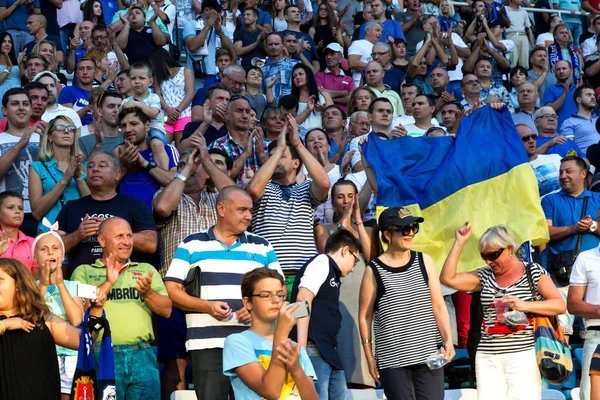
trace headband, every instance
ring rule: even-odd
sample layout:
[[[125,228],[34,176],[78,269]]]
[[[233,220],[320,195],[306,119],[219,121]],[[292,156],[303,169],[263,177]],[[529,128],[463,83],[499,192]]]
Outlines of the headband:
[[[59,241],[62,247],[63,253],[64,255],[65,251],[65,247],[62,238],[58,232],[59,225],[57,221],[51,225],[47,218],[44,217],[42,221],[42,225],[50,229],[49,231],[44,233],[39,234],[34,240],[32,246],[32,255],[35,260],[35,252],[36,246],[39,240],[45,236],[52,235],[56,237]]]

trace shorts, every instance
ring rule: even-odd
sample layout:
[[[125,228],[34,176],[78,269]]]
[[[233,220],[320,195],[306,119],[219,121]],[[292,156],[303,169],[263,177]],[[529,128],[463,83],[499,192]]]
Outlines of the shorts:
[[[156,138],[160,140],[163,144],[167,145],[168,143],[167,138],[164,132],[164,131],[161,130],[157,128],[150,128],[147,137],[146,142],[149,144],[152,139]]]
[[[172,134],[176,132],[182,132],[184,129],[187,123],[191,122],[192,120],[191,115],[190,117],[186,117],[177,119],[174,124],[169,124],[165,122],[164,127],[165,127],[165,131]]]
[[[159,362],[164,362],[176,359],[186,359],[188,355],[185,344],[187,337],[186,312],[173,306],[171,316],[168,318],[158,317],[158,358]]]
[[[77,355],[69,356],[57,356],[59,368],[61,387],[61,394],[72,394],[72,384],[74,375],[76,368],[78,357]]]

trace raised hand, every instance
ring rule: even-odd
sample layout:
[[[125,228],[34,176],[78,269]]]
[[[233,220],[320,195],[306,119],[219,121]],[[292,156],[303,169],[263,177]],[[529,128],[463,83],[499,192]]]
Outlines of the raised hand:
[[[272,78],[272,79],[267,82],[267,88],[273,88],[273,87],[277,81],[278,80],[280,79],[280,73],[277,74],[277,75]]]
[[[116,255],[110,252],[106,258],[106,279],[110,284],[114,285],[118,279],[119,275],[119,267],[117,262]]]
[[[276,347],[277,355],[277,359],[283,363],[286,367],[289,373],[293,376],[303,370],[299,362],[301,347],[289,338],[281,341],[279,346]]]
[[[350,150],[352,151],[347,151],[344,155],[344,156],[340,165],[340,169],[342,172],[346,170],[349,166],[353,156],[355,154],[355,150]]]
[[[469,226],[469,222],[465,222],[455,233],[455,240],[462,243],[466,242],[469,237],[470,237],[471,233],[471,227]]]
[[[136,282],[135,289],[140,295],[143,298],[150,294],[152,290],[152,279],[154,271],[150,270],[147,276],[143,276],[137,279]]]
[[[0,255],[5,254],[8,249],[10,241],[10,236],[11,230],[9,229],[5,229],[0,236]]]
[[[298,126],[294,117],[290,114],[286,116],[289,135],[289,141],[292,146],[295,147],[301,144],[302,144],[302,142],[299,135],[299,131]]]

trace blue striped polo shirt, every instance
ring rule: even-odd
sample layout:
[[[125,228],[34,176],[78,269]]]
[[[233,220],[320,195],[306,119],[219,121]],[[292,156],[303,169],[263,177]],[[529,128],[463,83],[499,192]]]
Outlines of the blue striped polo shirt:
[[[188,351],[215,348],[223,348],[225,339],[228,335],[246,330],[249,326],[238,321],[234,312],[242,308],[241,281],[244,274],[256,268],[265,267],[276,270],[283,276],[281,269],[274,250],[267,240],[257,235],[247,232],[242,233],[234,244],[228,247],[216,238],[212,227],[205,231],[193,234],[187,237],[178,247],[165,277],[165,281],[183,282],[192,268],[201,268],[202,276],[201,298],[208,301],[220,301],[227,302],[232,311],[229,317],[223,320],[214,319],[209,313],[186,313],[187,333],[186,347]]]

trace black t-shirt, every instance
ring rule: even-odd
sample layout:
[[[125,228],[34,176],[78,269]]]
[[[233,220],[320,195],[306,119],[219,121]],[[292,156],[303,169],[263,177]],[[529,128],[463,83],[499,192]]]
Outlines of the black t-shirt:
[[[48,35],[53,36],[60,36],[59,30],[59,26],[57,20],[57,8],[51,4],[50,4],[49,0],[40,0],[40,10],[41,14],[45,16],[47,21],[46,31]]]
[[[246,30],[244,31],[236,30],[234,38],[234,43],[238,41],[242,41],[242,48],[250,45],[256,41],[260,33],[260,30],[250,31]],[[265,59],[266,57],[262,43],[259,43],[252,51],[242,56],[241,66],[247,71],[251,66],[251,60],[255,57]]]
[[[157,231],[151,212],[142,200],[134,197],[118,194],[111,199],[103,201],[95,200],[89,195],[79,199],[68,201],[58,214],[57,220],[60,230],[68,234],[76,231],[87,213],[90,217],[96,217],[109,218],[114,216],[123,218],[129,222],[134,233],[147,230]],[[103,252],[96,235],[81,243],[68,254],[69,262],[69,271],[72,272],[78,265],[94,263],[96,259],[101,258]],[[147,261],[149,256],[134,252],[131,258],[135,261]]]
[[[145,25],[139,33],[131,27],[127,44],[127,46],[124,51],[125,55],[127,55],[130,65],[133,65],[135,62],[142,61],[148,62],[149,57],[152,51],[159,47],[154,41],[151,28]]]
[[[55,36],[48,33],[46,38],[44,40],[53,42],[54,43],[56,47],[56,51],[64,51],[61,44],[60,37],[57,35]],[[26,50],[26,55],[30,55],[32,52],[36,44],[36,40],[34,40],[24,45],[24,50]]]
[[[223,125],[220,129],[215,128],[211,123],[208,127],[204,135],[206,142],[209,146],[216,140],[224,136],[228,133],[227,126]],[[192,136],[194,132],[198,129],[202,121],[193,121],[186,124],[182,133],[182,140],[186,139]]]
[[[593,86],[594,88],[595,89],[599,87],[600,87],[600,74],[596,74],[593,76],[588,76],[586,75],[589,85]],[[592,65],[599,61],[600,59],[598,55],[594,54],[589,56],[588,60],[584,63],[584,67],[583,68],[584,72]]]

